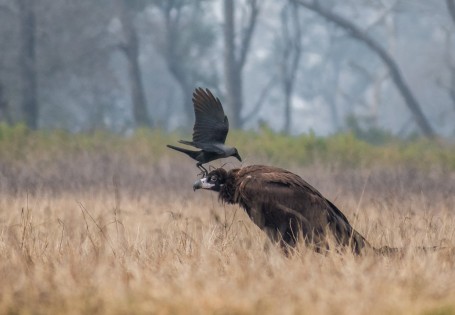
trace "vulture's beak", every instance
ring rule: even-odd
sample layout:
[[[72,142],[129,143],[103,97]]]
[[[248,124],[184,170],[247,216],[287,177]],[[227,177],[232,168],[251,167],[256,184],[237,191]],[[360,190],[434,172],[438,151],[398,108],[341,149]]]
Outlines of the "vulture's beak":
[[[208,182],[210,181],[206,178],[202,178],[194,182],[193,187],[193,189],[194,191],[198,189],[213,189],[211,188],[215,186],[215,184]]]
[[[195,181],[193,185],[193,191],[197,190],[198,189],[202,188],[202,180],[200,179],[196,181]]]

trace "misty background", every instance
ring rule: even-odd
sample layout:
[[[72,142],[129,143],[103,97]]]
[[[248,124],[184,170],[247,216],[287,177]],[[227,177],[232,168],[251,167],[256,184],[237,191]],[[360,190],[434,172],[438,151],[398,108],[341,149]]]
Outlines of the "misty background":
[[[191,101],[192,90],[198,86],[210,88],[222,101],[232,128],[256,129],[263,124],[275,130],[293,135],[311,131],[318,135],[326,135],[357,128],[364,130],[385,130],[401,137],[417,134],[455,139],[455,0],[298,0],[292,1],[252,0],[81,0],[77,1],[31,0],[0,0],[0,121],[11,124],[23,122],[32,129],[62,129],[79,132],[101,129],[126,134],[141,126],[190,132],[195,117]]]

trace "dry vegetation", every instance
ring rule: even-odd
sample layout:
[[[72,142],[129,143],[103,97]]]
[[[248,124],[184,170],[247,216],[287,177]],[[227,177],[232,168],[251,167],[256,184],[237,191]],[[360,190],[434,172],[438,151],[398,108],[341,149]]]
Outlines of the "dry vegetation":
[[[204,191],[192,192],[192,184],[198,171],[188,159],[175,155],[148,160],[134,153],[105,152],[81,150],[75,153],[37,156],[20,160],[0,159],[0,314],[309,314],[455,314],[455,256],[450,249],[455,241],[455,174],[435,168],[423,171],[410,167],[388,166],[348,169],[318,165],[289,167],[316,187],[343,210],[357,230],[375,245],[403,246],[409,249],[403,257],[396,258],[372,256],[356,257],[350,254],[336,254],[320,255],[303,248],[289,258],[283,256],[249,220],[239,208],[219,204],[214,194]],[[449,248],[435,253],[412,252],[413,247],[435,245]],[[250,155],[248,163],[255,162]]]

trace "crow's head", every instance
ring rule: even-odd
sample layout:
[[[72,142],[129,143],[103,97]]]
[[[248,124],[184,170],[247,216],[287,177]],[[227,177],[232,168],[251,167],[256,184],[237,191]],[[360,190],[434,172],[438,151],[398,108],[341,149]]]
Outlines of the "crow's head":
[[[225,183],[227,178],[227,171],[221,168],[219,168],[212,171],[205,177],[196,181],[193,185],[193,190],[202,189],[212,190],[215,191],[219,192]]]

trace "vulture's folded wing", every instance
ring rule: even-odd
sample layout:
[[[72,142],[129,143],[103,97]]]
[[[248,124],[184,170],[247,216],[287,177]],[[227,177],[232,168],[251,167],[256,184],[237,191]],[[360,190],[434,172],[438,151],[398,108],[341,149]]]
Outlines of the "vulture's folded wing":
[[[329,201],[322,196],[318,191],[299,176],[290,172],[282,170],[277,171],[252,173],[243,177],[240,183],[237,191],[238,197],[258,207],[271,211],[292,212],[297,217],[301,216],[319,227],[327,224],[331,222],[337,222],[349,229],[350,225],[347,219],[342,212]]]
[[[238,193],[242,199],[257,203],[259,202],[265,204],[280,204],[286,207],[299,211],[306,205],[324,205],[324,198],[317,193],[317,191],[313,191],[311,186],[302,185],[295,176],[291,173],[258,173],[245,176],[243,178],[239,184]]]

